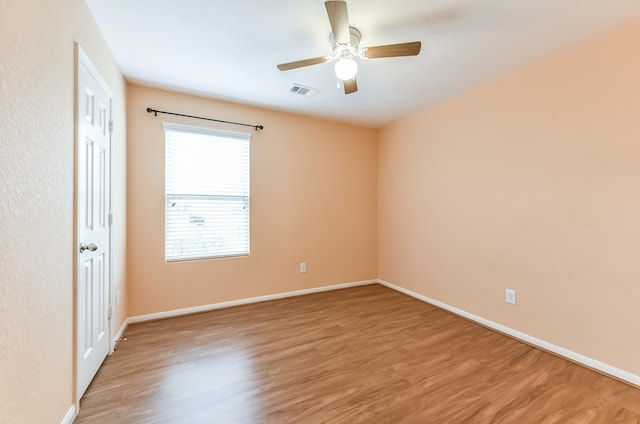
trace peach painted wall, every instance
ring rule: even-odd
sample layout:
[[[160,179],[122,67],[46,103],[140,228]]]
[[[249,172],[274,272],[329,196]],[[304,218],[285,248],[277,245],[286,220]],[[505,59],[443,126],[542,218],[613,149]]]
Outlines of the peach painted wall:
[[[59,424],[75,402],[74,279],[74,230],[75,74],[74,41],[79,43],[105,78],[116,97],[114,112],[117,124],[114,140],[116,161],[115,186],[115,218],[118,224],[116,234],[115,281],[120,289],[126,291],[124,263],[126,212],[125,198],[125,83],[83,0],[65,0],[30,2],[19,0],[3,0],[0,19],[0,214],[0,422],[20,424],[47,423]],[[116,327],[124,322],[126,312],[123,305],[116,313]]]
[[[376,278],[376,245],[377,147],[375,130],[362,128],[288,113],[133,85],[128,85],[128,267],[130,315],[134,316],[220,302],[335,284]],[[164,140],[163,121],[251,132],[251,256],[175,263],[164,263]],[[266,128],[262,131],[160,115],[156,117],[146,112],[147,107],[226,120],[262,124]],[[307,262],[308,273],[299,273],[299,262]]]
[[[379,248],[378,277],[384,280],[640,376],[640,321],[637,314],[640,297],[640,58],[638,54],[640,19],[548,58],[448,102],[400,120],[379,132]],[[505,304],[505,288],[517,289],[518,305]]]

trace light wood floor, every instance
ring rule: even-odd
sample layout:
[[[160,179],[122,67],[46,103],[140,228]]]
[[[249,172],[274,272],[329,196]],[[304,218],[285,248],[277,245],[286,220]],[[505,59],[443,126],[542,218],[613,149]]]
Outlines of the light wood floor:
[[[217,424],[270,423],[284,424],[421,423],[581,423],[625,424],[640,423],[640,394],[639,390],[479,326],[424,303],[378,285],[374,285],[260,303],[130,326],[117,351],[107,359],[81,402],[77,424],[102,423],[213,423]]]

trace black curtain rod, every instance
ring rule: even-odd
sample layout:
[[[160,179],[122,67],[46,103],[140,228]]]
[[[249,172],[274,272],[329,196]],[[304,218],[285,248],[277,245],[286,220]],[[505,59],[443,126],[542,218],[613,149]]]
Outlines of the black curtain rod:
[[[146,111],[149,113],[153,113],[157,117],[158,113],[191,118],[217,122],[235,125],[241,126],[252,127],[257,131],[265,128],[261,125],[256,125],[240,123],[209,118],[190,115],[176,113],[164,111],[156,110],[151,108],[147,108]]]

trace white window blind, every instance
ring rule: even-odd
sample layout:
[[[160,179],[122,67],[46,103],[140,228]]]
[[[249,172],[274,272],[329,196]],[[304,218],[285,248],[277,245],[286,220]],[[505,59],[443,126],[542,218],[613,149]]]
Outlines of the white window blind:
[[[164,123],[165,135],[165,260],[170,261],[249,255],[249,186],[250,134],[214,130],[206,128]]]

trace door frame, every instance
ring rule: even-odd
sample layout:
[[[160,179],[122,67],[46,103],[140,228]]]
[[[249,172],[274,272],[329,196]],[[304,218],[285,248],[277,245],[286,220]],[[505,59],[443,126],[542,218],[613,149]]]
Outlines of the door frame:
[[[73,387],[76,415],[79,410],[80,397],[78,391],[78,276],[78,262],[79,258],[78,249],[80,241],[78,237],[78,222],[80,218],[78,214],[78,148],[80,140],[80,124],[78,120],[79,106],[79,77],[80,67],[84,66],[109,97],[109,115],[110,119],[108,140],[109,150],[108,160],[109,178],[108,203],[108,248],[107,280],[109,296],[108,303],[108,326],[109,356],[113,353],[115,345],[114,337],[115,333],[113,315],[113,308],[115,293],[113,278],[113,255],[114,251],[113,244],[114,236],[113,213],[114,155],[113,128],[113,92],[108,85],[81,46],[75,41],[74,58],[74,169],[73,190],[74,196],[73,247],[73,362],[74,366],[73,373]]]

